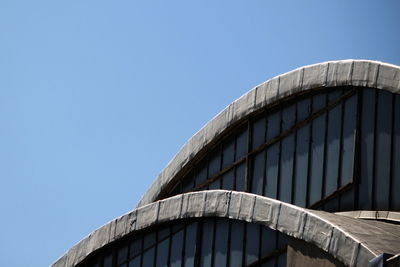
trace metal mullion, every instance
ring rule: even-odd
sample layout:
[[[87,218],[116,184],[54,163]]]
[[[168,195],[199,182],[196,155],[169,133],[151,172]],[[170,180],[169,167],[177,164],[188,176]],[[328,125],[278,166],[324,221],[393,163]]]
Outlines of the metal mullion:
[[[338,168],[337,185],[336,190],[342,186],[342,171],[343,163],[342,165],[343,155],[343,150],[344,152],[343,145],[343,139],[344,123],[345,103],[345,101],[344,100],[341,104],[341,120],[340,124],[341,130],[340,128],[339,147],[339,153]],[[341,209],[341,197],[339,197],[338,200],[338,209]],[[342,90],[342,95],[343,93],[343,88]]]
[[[376,166],[376,160],[375,162],[376,156],[376,148],[377,144],[376,140],[377,130],[377,117],[378,108],[377,110],[378,104],[378,98],[379,96],[377,90],[374,90],[375,95],[374,98],[375,103],[374,114],[374,127],[373,148],[372,157],[373,155],[372,178],[372,182],[371,189],[372,191],[370,197],[371,195],[371,200],[370,198],[371,204],[371,209],[372,211],[375,207],[375,190]],[[368,194],[370,193],[369,191]]]
[[[216,234],[217,223],[217,219],[213,218],[215,219],[211,219],[213,220],[213,230],[212,241],[211,258],[211,267],[214,267],[215,253]]]
[[[353,178],[352,182],[356,185],[355,188],[354,204],[353,207],[359,210],[359,185],[361,181],[361,153],[361,124],[362,116],[363,100],[362,102],[363,96],[363,92],[361,89],[357,89],[357,96],[356,123],[354,137],[355,138],[354,143],[353,166]]]
[[[195,267],[199,267],[200,265],[201,250],[202,242],[202,237],[204,222],[204,220],[201,220],[197,222],[196,233],[196,245],[195,254],[194,265]]]
[[[311,121],[309,125],[308,153],[307,166],[307,176],[306,180],[307,184],[306,191],[306,201],[305,205],[307,208],[310,204],[310,188],[311,184],[310,181],[312,162],[312,156],[311,156],[313,137],[312,133],[313,131],[313,121]],[[310,113],[312,113],[314,102],[312,95],[310,98]]]
[[[325,123],[324,142],[323,168],[322,173],[322,183],[321,194],[321,198],[324,198],[325,196],[326,177],[327,157],[327,140],[328,134],[329,116],[329,112],[326,112]],[[328,93],[326,93],[325,96],[325,106],[327,106],[329,100]]]
[[[249,192],[250,182],[250,177],[251,163],[249,159],[249,151],[251,150],[252,140],[252,129],[250,119],[248,119],[247,122],[247,127],[248,131],[247,132],[248,136],[247,141],[247,153],[244,158],[246,162],[245,175],[245,192]]]
[[[228,234],[227,251],[227,255],[226,253],[227,261],[226,259],[227,266],[230,266],[230,262],[231,248],[231,242],[232,226],[232,220],[228,220]]]
[[[294,133],[294,143],[293,154],[292,159],[293,157],[292,170],[292,177],[291,182],[292,186],[291,191],[291,198],[290,203],[293,203],[294,201],[294,197],[296,177],[296,170],[297,162],[296,158],[297,148],[297,139],[298,131],[297,129]],[[298,100],[296,100],[295,106],[296,104],[295,111],[295,125],[297,124],[298,114]]]
[[[281,159],[282,151],[281,153],[282,148],[282,144],[281,140],[279,140],[278,155],[278,159],[277,178],[276,195],[276,199],[278,199],[279,201],[280,196],[279,191],[280,193],[280,189],[281,169]],[[283,109],[279,110],[279,131],[281,134],[283,121],[282,118],[282,110]]]
[[[171,225],[167,226],[169,227],[169,235],[166,237],[169,238],[168,245],[168,249],[167,262],[167,266],[170,266],[171,254],[172,238],[173,233]],[[177,233],[179,231],[178,229]]]
[[[392,107],[391,111],[392,115],[391,124],[391,137],[390,162],[390,166],[389,185],[389,202],[387,206],[391,211],[392,207],[392,186],[394,177],[393,176],[393,168],[394,164],[393,160],[394,154],[394,147],[393,142],[394,144],[394,140],[395,116],[395,109],[396,111],[395,105],[396,95],[394,94],[392,94]]]

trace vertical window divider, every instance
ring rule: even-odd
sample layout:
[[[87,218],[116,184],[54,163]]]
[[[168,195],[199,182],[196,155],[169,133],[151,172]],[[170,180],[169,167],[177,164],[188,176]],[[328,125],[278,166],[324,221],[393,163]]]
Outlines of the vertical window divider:
[[[277,178],[276,195],[276,199],[280,199],[280,193],[279,195],[280,189],[280,182],[281,174],[280,176],[281,168],[281,160],[282,140],[279,141],[278,149],[278,153],[277,170]],[[279,112],[279,132],[282,132],[282,109],[280,109]]]
[[[251,172],[250,174],[251,168],[251,164],[252,164],[249,159],[249,152],[251,151],[252,139],[252,129],[250,119],[248,119],[247,122],[247,130],[248,128],[247,134],[248,136],[247,141],[247,152],[245,158],[246,163],[245,178],[245,192],[250,192],[251,178]]]
[[[367,192],[370,193],[371,193],[371,200],[370,198],[371,204],[371,208],[374,209],[375,209],[375,192],[376,168],[376,164],[375,160],[376,158],[377,140],[376,134],[377,136],[377,125],[378,99],[379,95],[377,91],[378,90],[375,90],[374,95],[375,95],[374,100],[375,101],[374,126],[373,146],[373,153],[372,151],[373,157],[372,155],[373,159],[372,181],[371,188],[372,192]]]
[[[340,142],[339,149],[338,171],[337,182],[337,186],[335,191],[337,191],[342,185],[343,187],[342,180],[342,171],[343,147],[343,141],[344,123],[345,103],[349,98],[347,99],[345,99],[340,103],[341,107],[341,116],[340,127],[341,127],[340,131],[339,144]],[[338,199],[338,208],[342,207],[341,206],[341,195],[339,195],[337,199]],[[342,96],[344,90],[342,88]]]
[[[313,140],[312,131],[313,133],[313,121],[311,121],[309,127],[309,136],[308,145],[308,149],[307,172],[307,177],[306,182],[307,180],[306,193],[306,207],[309,207],[310,203],[310,180],[312,161],[312,156],[311,158],[312,151],[311,151]],[[310,100],[309,115],[313,113],[313,105],[314,99],[311,95]]]
[[[293,133],[294,137],[294,143],[293,154],[292,159],[293,157],[292,170],[292,182],[291,180],[292,185],[291,194],[291,198],[290,203],[293,203],[295,198],[294,197],[295,193],[296,179],[296,167],[297,163],[296,159],[297,147],[297,141],[298,129],[295,129],[297,130]],[[297,120],[298,118],[298,104],[299,100],[296,96],[295,109],[295,113],[294,124],[295,126],[298,122]]]
[[[327,157],[327,140],[328,134],[329,116],[330,110],[326,112],[325,121],[324,143],[323,163],[322,180],[321,197],[322,199],[325,198],[325,191],[326,181]],[[328,91],[325,95],[325,106],[327,106],[329,101],[328,95],[329,93]]]
[[[363,93],[362,89],[353,89],[357,91],[356,124],[354,137],[355,139],[354,143],[353,166],[353,181],[352,181],[355,185],[354,208],[359,210],[359,185],[361,181],[361,153],[360,155],[361,147],[361,126],[363,102]]]
[[[393,182],[394,177],[393,176],[394,170],[393,172],[394,164],[393,160],[394,156],[394,138],[395,132],[394,134],[395,128],[395,110],[396,112],[395,104],[396,96],[394,93],[392,96],[392,106],[391,131],[391,137],[390,162],[390,166],[389,185],[389,202],[388,204],[389,210],[392,210],[393,206],[392,199],[392,190],[391,190]]]

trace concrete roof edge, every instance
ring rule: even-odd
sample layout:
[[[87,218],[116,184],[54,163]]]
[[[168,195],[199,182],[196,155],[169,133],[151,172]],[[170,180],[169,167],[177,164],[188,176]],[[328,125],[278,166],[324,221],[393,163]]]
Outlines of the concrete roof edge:
[[[361,222],[356,219],[321,211],[316,211],[302,208],[270,198],[243,192],[220,190],[209,190],[182,194],[145,205],[111,221],[93,232],[70,249],[67,253],[54,263],[51,267],[71,267],[77,265],[92,253],[102,248],[106,245],[132,233],[159,224],[185,218],[217,217],[234,219],[261,224],[295,238],[301,239],[313,244],[332,255],[348,266],[364,266],[371,259],[380,254],[379,245],[380,238],[392,243],[392,247],[400,247],[400,240],[393,239],[387,232],[379,230],[376,225],[370,226],[362,222],[364,233],[369,230],[380,237],[372,236],[370,239],[351,230]],[[396,227],[396,232],[400,226],[392,226],[382,223],[386,227]],[[397,251],[387,251],[393,254]]]
[[[301,67],[281,75],[277,76],[262,83],[243,95],[232,103],[219,113],[188,140],[166,166],[143,196],[137,205],[139,207],[147,204],[153,202],[162,191],[174,178],[179,171],[187,164],[205,147],[209,144],[230,126],[249,115],[256,110],[266,107],[288,96],[304,91],[342,86],[359,86],[376,88],[391,91],[389,92],[400,93],[400,67],[395,65],[376,61],[347,59],[349,60],[330,61]]]

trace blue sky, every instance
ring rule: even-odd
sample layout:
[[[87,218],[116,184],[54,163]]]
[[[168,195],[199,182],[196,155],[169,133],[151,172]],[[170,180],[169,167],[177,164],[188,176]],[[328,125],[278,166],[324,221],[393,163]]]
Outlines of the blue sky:
[[[132,209],[157,175],[184,143],[210,119],[231,102],[256,85],[272,77],[301,66],[329,60],[354,58],[378,60],[400,65],[400,1],[259,1],[125,1],[77,0],[61,1],[0,0],[0,228],[0,266],[48,266],[74,244],[99,226]]]

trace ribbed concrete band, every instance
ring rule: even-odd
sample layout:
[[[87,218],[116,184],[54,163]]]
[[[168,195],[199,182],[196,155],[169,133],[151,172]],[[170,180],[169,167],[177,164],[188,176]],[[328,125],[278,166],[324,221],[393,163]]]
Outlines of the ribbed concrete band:
[[[400,226],[379,222],[369,222],[325,212],[306,209],[269,198],[257,195],[241,192],[221,190],[212,190],[184,194],[158,201],[134,210],[106,224],[92,233],[73,247],[52,266],[57,267],[72,267],[79,263],[89,255],[109,243],[117,240],[126,235],[161,223],[173,221],[179,219],[191,218],[214,217],[228,218],[261,224],[275,230],[310,243],[329,253],[348,266],[367,266],[369,260],[384,252],[392,254],[400,253]]]
[[[345,60],[341,61],[332,61],[303,67],[276,77],[269,80],[251,90],[232,103],[209,122],[188,141],[167,165],[144,195],[138,205],[138,207],[153,202],[164,188],[173,180],[175,176],[194,156],[222,133],[226,129],[253,112],[259,109],[266,107],[279,101],[291,95],[310,90],[321,90],[328,88],[343,86],[358,86],[382,89],[396,93],[400,93],[400,67],[380,62],[361,60]]]

